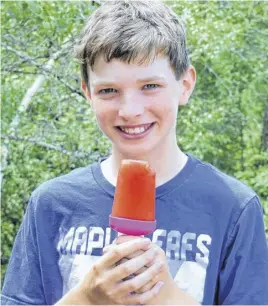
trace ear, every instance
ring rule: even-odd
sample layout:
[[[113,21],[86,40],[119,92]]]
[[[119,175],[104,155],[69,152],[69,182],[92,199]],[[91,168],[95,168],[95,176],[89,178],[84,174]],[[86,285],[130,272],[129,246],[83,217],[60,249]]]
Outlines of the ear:
[[[180,80],[182,88],[182,91],[180,96],[179,105],[185,105],[187,104],[192,93],[194,89],[196,81],[196,71],[194,67],[192,66],[190,66],[187,70],[182,76]]]
[[[90,91],[89,91],[87,86],[85,82],[82,80],[81,83],[81,88],[87,100],[91,101],[91,95]]]

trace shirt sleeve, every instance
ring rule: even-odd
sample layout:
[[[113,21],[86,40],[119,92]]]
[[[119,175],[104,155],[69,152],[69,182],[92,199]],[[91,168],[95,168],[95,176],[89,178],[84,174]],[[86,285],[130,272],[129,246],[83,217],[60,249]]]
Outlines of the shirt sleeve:
[[[245,207],[242,212],[235,225],[228,243],[228,246],[224,261],[220,271],[219,280],[218,304],[249,304],[253,305],[268,304],[268,248],[265,233],[262,209],[258,198],[254,197]]]
[[[36,227],[34,209],[34,199],[31,197],[21,225],[16,237],[6,273],[1,296],[1,304],[4,305],[25,305],[23,304],[42,305],[47,304],[44,295],[39,258],[39,248],[36,235]]]

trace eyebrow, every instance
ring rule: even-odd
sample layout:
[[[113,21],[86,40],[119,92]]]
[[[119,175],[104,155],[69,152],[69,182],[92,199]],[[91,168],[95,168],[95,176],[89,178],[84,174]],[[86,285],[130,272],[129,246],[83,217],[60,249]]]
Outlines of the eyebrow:
[[[157,81],[165,81],[167,80],[163,77],[157,76],[152,76],[147,78],[141,79],[139,79],[135,82],[138,83],[142,83],[155,81],[159,80]],[[111,86],[116,84],[116,82],[106,81],[102,81],[98,82],[94,82],[93,85],[96,86]]]

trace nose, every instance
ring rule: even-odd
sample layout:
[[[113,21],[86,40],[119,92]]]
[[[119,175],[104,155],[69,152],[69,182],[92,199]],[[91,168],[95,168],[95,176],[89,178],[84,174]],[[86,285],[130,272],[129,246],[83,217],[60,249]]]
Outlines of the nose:
[[[140,98],[135,95],[129,95],[122,97],[122,98],[119,111],[119,116],[127,120],[142,115],[144,111],[144,107],[142,102]]]

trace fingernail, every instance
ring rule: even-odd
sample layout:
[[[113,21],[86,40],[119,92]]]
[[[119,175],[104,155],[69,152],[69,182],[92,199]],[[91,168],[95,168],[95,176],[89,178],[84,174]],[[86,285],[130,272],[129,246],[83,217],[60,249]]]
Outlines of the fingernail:
[[[163,268],[163,263],[159,262],[157,263],[156,264],[156,268],[160,270]]]
[[[146,239],[143,239],[143,242],[146,244],[150,244],[151,242],[152,241],[148,238],[144,238]]]
[[[158,293],[164,284],[164,282],[163,281],[159,281],[155,286],[155,287],[157,291]]]

